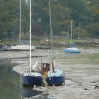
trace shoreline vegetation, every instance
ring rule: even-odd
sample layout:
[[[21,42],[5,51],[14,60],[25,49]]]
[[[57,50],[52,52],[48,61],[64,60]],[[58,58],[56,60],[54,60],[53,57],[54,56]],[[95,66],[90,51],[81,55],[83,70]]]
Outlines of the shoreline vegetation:
[[[72,42],[73,43],[77,45],[77,47],[86,47],[84,48],[91,47],[99,47],[99,39],[91,38],[87,38],[85,39],[78,39],[80,40],[76,39],[73,39]],[[70,39],[65,37],[55,37],[54,35],[53,40],[54,49],[56,46],[57,48],[60,47],[69,47],[70,41]],[[45,36],[46,37],[39,37],[38,41],[36,38],[34,41],[32,39],[32,45],[37,46],[48,46],[46,47],[51,48],[51,42],[50,38],[49,38]],[[19,44],[18,43],[18,41],[13,41],[13,42],[9,40],[5,39],[7,40],[1,40],[0,43],[0,47],[4,45],[10,45],[8,46],[13,45]],[[24,40],[23,44],[24,42],[28,44],[30,42],[27,40],[25,41],[24,39],[23,42]]]

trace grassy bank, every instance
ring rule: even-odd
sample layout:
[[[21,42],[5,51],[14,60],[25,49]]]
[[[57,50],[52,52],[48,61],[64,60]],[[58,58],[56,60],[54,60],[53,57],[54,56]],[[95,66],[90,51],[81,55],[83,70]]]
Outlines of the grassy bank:
[[[98,48],[97,49],[93,48],[93,49],[89,49],[89,52],[88,49],[87,50],[85,53],[84,50],[86,50],[86,49],[82,49],[82,53],[81,54],[66,54],[65,52],[64,55],[61,55],[59,57],[55,57],[57,61],[63,62],[63,63],[69,63],[69,64],[99,64],[99,51],[98,51]],[[95,51],[96,53],[93,52],[91,53],[91,51]],[[96,52],[97,50],[98,52]],[[84,53],[83,53],[84,52]],[[88,53],[87,53],[88,52]]]

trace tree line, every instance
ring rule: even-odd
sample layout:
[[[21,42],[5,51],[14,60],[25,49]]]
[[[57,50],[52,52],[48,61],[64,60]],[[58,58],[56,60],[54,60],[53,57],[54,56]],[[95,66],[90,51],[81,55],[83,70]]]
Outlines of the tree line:
[[[51,4],[52,25],[53,31],[53,35],[57,36],[64,35],[62,36],[70,35],[70,22],[73,21],[73,36],[76,40],[79,36],[79,38],[88,37],[98,37],[99,35],[99,0],[50,0]],[[12,39],[13,38],[17,38],[19,34],[20,28],[20,0],[1,0],[0,5],[0,39],[4,39],[8,38]],[[49,14],[49,0],[32,0],[32,31],[33,35],[39,36],[50,35],[49,26],[50,21]],[[21,0],[22,4],[21,2],[22,7],[21,10],[21,17],[22,15],[21,22],[22,26],[21,24],[22,33],[24,33],[24,36],[29,30],[29,0]]]

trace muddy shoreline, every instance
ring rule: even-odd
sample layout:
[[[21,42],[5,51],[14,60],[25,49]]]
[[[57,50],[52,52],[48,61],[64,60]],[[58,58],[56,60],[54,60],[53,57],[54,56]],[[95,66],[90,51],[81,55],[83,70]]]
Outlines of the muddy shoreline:
[[[83,63],[77,60],[79,62],[73,62],[67,58],[67,60],[65,60],[65,59],[61,61],[62,60],[56,60],[57,68],[64,70],[66,78],[65,83],[65,85],[55,86],[49,86],[44,89],[43,87],[35,87],[35,89],[44,90],[46,90],[51,97],[53,97],[50,99],[99,99],[99,88],[95,86],[99,86],[99,64],[91,64],[87,62],[88,63]],[[32,52],[32,56],[40,56],[40,57],[32,58],[32,66],[35,62],[36,61],[41,61],[41,55],[43,57],[42,60],[43,61],[50,61],[51,57],[51,51],[45,50],[38,50],[34,52]],[[28,59],[29,53],[30,52],[24,52],[20,51],[18,52],[12,51],[8,51],[10,52],[0,52],[0,58],[12,58],[27,57]],[[15,67],[14,69],[16,72],[23,73],[23,71],[27,69],[27,61],[26,63],[22,64]],[[99,50],[97,49],[83,49],[81,54],[85,54],[84,55],[88,54],[92,54],[96,53],[99,54]],[[63,57],[65,53],[64,53],[60,50],[56,50],[55,53],[55,57]]]

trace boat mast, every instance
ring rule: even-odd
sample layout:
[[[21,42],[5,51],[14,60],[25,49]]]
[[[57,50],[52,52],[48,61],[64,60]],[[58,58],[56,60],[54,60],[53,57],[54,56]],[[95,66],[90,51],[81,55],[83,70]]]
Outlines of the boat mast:
[[[52,58],[51,56],[53,62],[54,60],[54,54],[53,49],[53,45],[52,32],[52,25],[51,20],[52,22],[51,13],[51,9],[50,4],[50,0],[49,1],[49,8],[50,20],[50,33],[51,37],[52,49]]]
[[[30,69],[30,73],[31,71],[31,0],[30,1],[30,63],[29,65]]]
[[[71,23],[71,42],[69,43],[72,43],[72,20]]]
[[[19,39],[19,43],[20,45],[21,35],[21,0],[20,1],[20,28]]]

